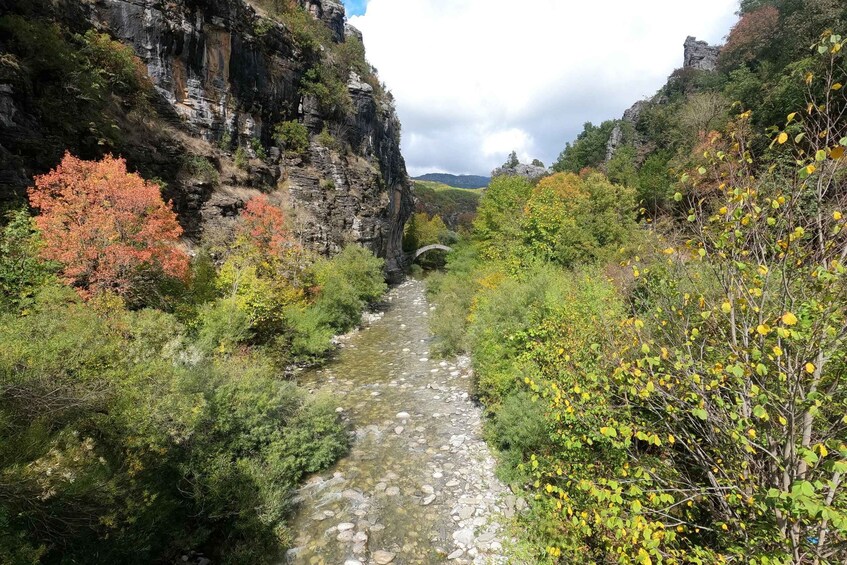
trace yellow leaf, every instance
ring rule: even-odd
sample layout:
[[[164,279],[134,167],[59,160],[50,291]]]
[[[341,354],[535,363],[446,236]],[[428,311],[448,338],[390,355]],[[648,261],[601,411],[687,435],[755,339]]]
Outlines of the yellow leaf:
[[[792,312],[787,312],[782,316],[781,320],[785,325],[789,326],[793,326],[798,323],[798,319]]]
[[[675,442],[675,437],[671,434],[668,435],[668,440],[670,444],[674,444]]]
[[[785,417],[781,415],[778,418],[779,421],[782,426],[783,426],[787,425],[787,421]]]
[[[811,165],[810,163],[805,169],[807,174],[809,175],[813,174],[816,170],[816,169],[815,165]]]
[[[842,213],[839,211],[837,211],[833,213],[833,216],[834,220],[839,221],[842,219]]]
[[[730,303],[728,302],[724,302],[721,307],[723,313],[728,314],[730,313],[732,308]]]
[[[808,72],[805,77],[805,81],[807,85],[810,85],[812,82],[814,78],[814,77],[813,73],[809,72]]]
[[[783,132],[781,133],[780,133],[777,140],[779,144],[783,144],[787,142],[788,138],[789,137],[787,133]]]
[[[810,362],[805,365],[805,371],[810,374],[814,373],[816,368],[814,364]]]
[[[837,91],[841,89],[843,85],[841,83],[837,83],[833,85],[832,88],[833,91]]]
[[[789,123],[795,119],[797,113],[795,111],[787,116],[787,120]]]
[[[757,331],[760,335],[765,336],[769,334],[771,330],[771,328],[765,324],[762,324],[757,327]]]
[[[783,351],[779,346],[775,346],[773,349],[774,354],[778,357],[782,356],[783,355]]]
[[[819,452],[821,457],[826,457],[829,453],[827,448],[823,444],[819,444],[818,447]]]
[[[844,156],[845,152],[845,148],[846,147],[840,146],[831,150],[830,157],[834,160],[836,160],[840,159]]]

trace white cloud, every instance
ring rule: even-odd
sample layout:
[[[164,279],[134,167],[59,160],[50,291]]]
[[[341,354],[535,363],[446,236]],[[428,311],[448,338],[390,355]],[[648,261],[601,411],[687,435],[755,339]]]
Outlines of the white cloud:
[[[688,34],[715,43],[721,41],[735,20],[736,0],[608,0],[597,2],[559,0],[369,0],[365,15],[351,18],[351,23],[363,31],[369,59],[395,96],[403,130],[403,150],[411,175],[439,170],[457,173],[486,174],[502,162],[513,148],[524,159],[539,158],[549,165],[586,122],[619,117],[633,102],[653,94],[682,62],[682,44]]]

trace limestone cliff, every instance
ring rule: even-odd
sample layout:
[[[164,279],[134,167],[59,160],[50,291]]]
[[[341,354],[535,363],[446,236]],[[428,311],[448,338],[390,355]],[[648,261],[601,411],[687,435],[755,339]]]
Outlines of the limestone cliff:
[[[278,14],[269,13],[273,2],[246,0],[32,0],[42,8],[33,9],[29,0],[0,0],[0,6],[25,18],[42,18],[61,26],[70,45],[92,28],[132,47],[145,66],[152,88],[151,105],[131,116],[118,99],[102,104],[122,136],[102,134],[97,143],[63,137],[42,110],[30,108],[31,89],[38,89],[37,78],[0,68],[0,190],[5,201],[21,195],[32,176],[55,165],[65,148],[90,159],[108,151],[126,156],[130,167],[164,182],[166,197],[172,199],[190,240],[197,241],[213,232],[227,229],[245,200],[260,190],[291,210],[293,227],[303,244],[330,255],[347,243],[360,243],[386,259],[388,274],[397,275],[403,268],[402,228],[413,207],[410,184],[399,147],[400,126],[390,97],[375,78],[350,71],[342,109],[326,107],[304,87],[310,70],[328,65],[325,45],[309,50]],[[300,6],[329,30],[330,41],[339,44],[362,36],[346,23],[343,5],[333,0],[299,0]],[[274,126],[285,121],[302,123],[309,132],[308,148],[294,155],[284,152],[273,134]],[[215,168],[207,174],[196,174],[198,159]],[[8,49],[0,26],[0,54]],[[25,53],[9,53],[25,63]]]

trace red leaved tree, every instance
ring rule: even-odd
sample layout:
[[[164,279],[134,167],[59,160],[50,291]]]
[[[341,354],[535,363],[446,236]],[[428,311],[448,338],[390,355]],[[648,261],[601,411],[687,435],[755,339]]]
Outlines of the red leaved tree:
[[[761,58],[761,54],[773,44],[773,38],[779,27],[780,13],[778,9],[771,5],[766,5],[754,11],[744,14],[731,31],[720,55],[720,65],[725,68],[731,68],[737,65],[753,62]]]
[[[247,201],[241,213],[241,231],[262,253],[280,258],[288,247],[292,246],[291,237],[286,225],[284,212],[279,207],[272,205],[266,195],[257,195]]]
[[[59,166],[50,172],[35,178],[35,186],[29,190],[30,204],[41,211],[35,221],[44,238],[43,258],[61,263],[63,281],[75,287],[84,298],[103,291],[110,291],[126,297],[140,290],[140,284],[152,275],[185,278],[188,273],[188,256],[177,244],[182,232],[170,204],[163,201],[158,185],[146,181],[136,174],[127,172],[125,160],[108,155],[99,161],[83,161],[67,153]]]

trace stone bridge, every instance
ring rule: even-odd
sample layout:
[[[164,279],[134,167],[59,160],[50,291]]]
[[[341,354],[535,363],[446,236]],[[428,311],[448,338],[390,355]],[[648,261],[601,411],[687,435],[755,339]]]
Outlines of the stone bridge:
[[[414,261],[422,255],[430,251],[435,250],[439,250],[443,251],[448,252],[452,251],[452,248],[448,246],[439,244],[433,244],[420,248],[414,252],[408,254],[411,260]]]

